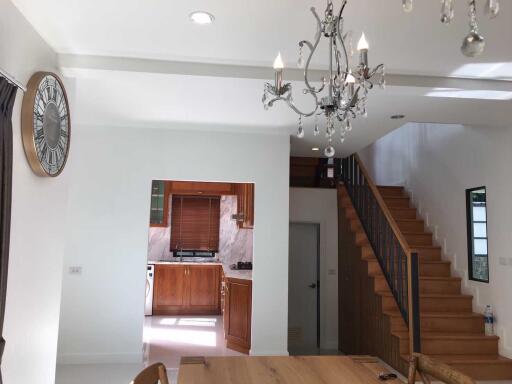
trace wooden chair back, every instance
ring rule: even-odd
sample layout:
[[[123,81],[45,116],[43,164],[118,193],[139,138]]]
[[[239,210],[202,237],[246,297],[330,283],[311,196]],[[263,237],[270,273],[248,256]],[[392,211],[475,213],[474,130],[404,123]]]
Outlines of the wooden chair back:
[[[449,384],[477,384],[472,378],[457,370],[443,363],[422,354],[417,353],[413,353],[410,360],[408,384],[414,384],[416,379],[416,373],[418,373],[425,384],[431,384],[430,376],[436,380]]]
[[[156,363],[150,366],[149,366],[140,372],[130,384],[169,384],[168,378],[165,365],[161,363]]]

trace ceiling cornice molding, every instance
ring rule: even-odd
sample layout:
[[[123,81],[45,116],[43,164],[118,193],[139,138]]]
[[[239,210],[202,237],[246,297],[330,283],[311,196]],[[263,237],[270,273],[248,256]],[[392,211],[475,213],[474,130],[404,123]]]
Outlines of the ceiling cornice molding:
[[[144,73],[232,78],[268,80],[273,78],[274,70],[270,67],[221,64],[212,63],[186,62],[124,57],[68,54],[58,54],[59,67],[64,71],[73,69],[90,70],[118,71]],[[386,74],[386,82],[388,86],[393,87],[441,88],[472,90],[512,91],[512,81],[488,79],[460,78],[404,74]],[[286,78],[290,81],[303,81],[303,69],[286,68]],[[311,78],[320,78],[325,75],[325,70],[311,70]]]

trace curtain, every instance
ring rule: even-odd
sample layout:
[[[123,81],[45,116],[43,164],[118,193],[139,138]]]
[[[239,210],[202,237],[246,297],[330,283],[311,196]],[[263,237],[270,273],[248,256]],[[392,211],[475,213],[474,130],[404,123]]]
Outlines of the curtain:
[[[9,252],[11,210],[12,180],[13,146],[12,124],[11,120],[14,102],[16,97],[17,87],[9,82],[5,78],[0,78],[0,368],[5,345],[5,341],[3,335],[3,329],[5,310],[7,283]],[[2,383],[1,367],[0,369],[0,384]]]

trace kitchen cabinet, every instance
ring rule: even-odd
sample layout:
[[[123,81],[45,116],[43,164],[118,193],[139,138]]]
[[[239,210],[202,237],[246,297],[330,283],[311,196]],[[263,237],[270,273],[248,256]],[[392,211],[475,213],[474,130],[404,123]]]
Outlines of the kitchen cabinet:
[[[236,194],[237,198],[237,213],[239,218],[237,222],[239,228],[254,228],[254,184],[250,183],[245,183],[243,184],[236,184],[235,189]]]
[[[172,194],[187,195],[203,195],[214,196],[231,195],[235,194],[233,188],[233,184],[229,183],[213,182],[193,182],[177,181],[169,182],[170,186],[170,190]]]
[[[228,348],[244,353],[248,354],[251,346],[251,323],[252,301],[252,281],[248,280],[232,278],[225,278],[224,322],[224,330]]]
[[[186,265],[156,264],[155,269],[154,291],[153,302],[153,315],[220,315],[220,265]]]
[[[169,192],[168,183],[164,181],[160,180],[152,180],[151,193],[150,218],[150,227],[168,227],[169,200]]]

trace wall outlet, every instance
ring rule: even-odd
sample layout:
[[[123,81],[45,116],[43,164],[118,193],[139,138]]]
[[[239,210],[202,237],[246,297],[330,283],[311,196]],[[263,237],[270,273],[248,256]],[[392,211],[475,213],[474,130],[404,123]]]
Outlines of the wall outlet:
[[[70,266],[69,269],[69,274],[72,275],[81,275],[82,273],[82,266]]]

